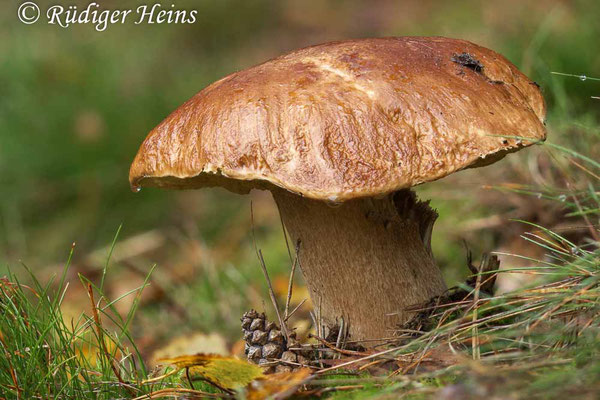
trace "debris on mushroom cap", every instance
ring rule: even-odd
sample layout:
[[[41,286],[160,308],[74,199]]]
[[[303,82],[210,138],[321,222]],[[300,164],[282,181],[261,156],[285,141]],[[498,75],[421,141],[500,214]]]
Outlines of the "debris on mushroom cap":
[[[301,49],[259,65],[227,76],[204,89],[170,115],[150,133],[142,145],[130,170],[131,187],[152,186],[175,188],[195,188],[218,185],[243,194],[252,188],[276,185],[311,198],[338,201],[383,194],[437,179],[464,168],[489,164],[520,148],[545,139],[545,104],[539,88],[500,54],[466,41],[436,37],[401,37],[334,42]]]
[[[453,54],[452,61],[459,64],[471,69],[477,72],[482,72],[484,67],[483,64],[472,55],[468,53],[464,53],[460,54]]]

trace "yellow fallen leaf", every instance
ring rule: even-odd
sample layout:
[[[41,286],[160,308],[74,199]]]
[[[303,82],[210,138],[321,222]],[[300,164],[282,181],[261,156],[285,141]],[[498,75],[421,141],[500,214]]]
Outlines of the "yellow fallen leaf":
[[[264,376],[262,368],[246,361],[235,358],[209,354],[196,354],[158,360],[162,363],[173,365],[177,370],[188,369],[192,378],[198,376],[214,384],[219,387],[227,389],[234,389],[246,386],[256,379]]]
[[[311,373],[310,368],[303,368],[291,372],[287,372],[272,374],[256,380],[249,384],[246,391],[246,400],[260,400],[270,398],[281,400],[286,398],[296,393],[298,387],[308,381]]]

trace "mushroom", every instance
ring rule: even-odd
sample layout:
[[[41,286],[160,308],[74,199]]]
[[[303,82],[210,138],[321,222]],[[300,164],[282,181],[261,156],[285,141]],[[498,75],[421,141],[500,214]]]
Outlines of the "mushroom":
[[[418,200],[410,187],[444,177],[458,170],[491,164],[507,154],[545,139],[545,103],[538,87],[500,54],[466,41],[437,37],[403,37],[354,40],[328,43],[297,50],[254,67],[230,75],[203,89],[152,130],[141,146],[130,169],[130,182],[134,191],[143,186],[184,189],[219,186],[240,194],[255,189],[271,190],[290,236],[299,246],[300,266],[314,304],[319,309],[323,324],[331,328],[343,320],[354,340],[376,339],[391,335],[389,331],[411,317],[408,306],[424,302],[445,291],[445,284],[432,254],[430,242],[433,224],[438,215],[426,203]]]

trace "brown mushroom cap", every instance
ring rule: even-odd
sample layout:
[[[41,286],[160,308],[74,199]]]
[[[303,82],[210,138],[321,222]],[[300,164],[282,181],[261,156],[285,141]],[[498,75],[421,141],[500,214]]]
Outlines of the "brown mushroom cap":
[[[380,195],[438,179],[461,169],[489,164],[522,147],[545,139],[545,103],[538,87],[500,54],[466,41],[436,37],[401,37],[355,40],[323,44],[295,51],[259,65],[230,75],[205,88],[167,117],[145,139],[131,167],[130,180],[132,187],[151,186],[174,188],[195,188],[219,185],[236,192],[246,192],[255,187],[267,187],[272,184],[314,199],[336,201]]]

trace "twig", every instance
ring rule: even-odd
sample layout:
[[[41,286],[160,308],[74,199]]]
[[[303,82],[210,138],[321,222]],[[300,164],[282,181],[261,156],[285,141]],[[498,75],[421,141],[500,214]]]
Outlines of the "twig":
[[[234,391],[224,387],[213,381],[207,378],[201,377],[199,377],[198,380],[205,382],[230,395],[234,395],[235,393]]]
[[[393,337],[388,337],[373,339],[352,340],[349,340],[345,341],[345,344],[356,344],[374,342],[388,341],[389,342],[398,339],[398,337],[396,336],[391,336]],[[414,331],[412,332],[417,332],[422,333],[422,331]],[[410,331],[408,330],[401,330],[404,331]]]
[[[339,319],[341,320],[340,323],[337,340],[336,339],[336,344],[335,346],[340,349],[342,348],[342,339],[346,339],[344,337],[344,321],[343,316]]]
[[[321,337],[325,336],[322,321],[322,297],[319,297],[319,299],[317,311],[317,321],[318,325],[317,330],[318,335]]]
[[[185,370],[186,378],[191,388],[191,389],[195,390],[195,388],[193,384],[193,382],[189,373],[189,368],[185,368]]]
[[[317,331],[317,336],[321,336],[319,334],[319,330],[316,317],[314,312],[312,311],[310,311],[309,314],[312,320],[315,327],[316,333]]]
[[[163,380],[172,375],[176,374],[181,370],[179,369],[173,369],[167,373],[162,375],[151,378],[144,380],[140,383],[144,384],[142,385],[149,384]]]
[[[288,286],[287,297],[285,306],[284,317],[284,322],[288,320],[289,316],[288,312],[289,310],[289,306],[291,301],[293,288],[293,281],[296,268],[298,261],[299,263],[300,240],[298,240],[296,244],[295,253],[295,258],[292,264]],[[287,244],[287,237],[286,242]]]
[[[376,365],[386,362],[390,361],[389,360],[383,359],[378,359],[380,360],[375,360],[364,365],[358,368],[358,371],[363,371]]]
[[[289,243],[285,226],[283,219],[281,210],[279,208],[279,204],[276,202],[277,207],[281,225],[288,254],[291,263],[293,264],[293,260]]]
[[[308,300],[305,298],[300,302],[284,320],[284,322],[287,322],[294,314],[297,310],[301,308],[301,306]]]
[[[416,374],[421,363],[426,357],[429,353],[430,349],[438,338],[439,334],[431,337],[431,338],[427,343],[422,351],[420,356],[417,361],[410,366],[411,368],[413,364],[415,367],[414,373]],[[408,369],[408,367],[407,367],[403,369],[403,374],[407,373]],[[438,324],[438,328],[435,329],[438,329],[442,325]]]
[[[261,250],[257,247],[255,234],[254,231],[254,225],[253,208],[251,202],[251,225],[253,241],[255,250],[258,257],[265,278],[267,282],[270,297],[276,312],[277,317],[279,321],[283,335],[288,339],[288,334],[285,322],[281,316],[271,281],[269,277],[265,262]]]
[[[473,310],[472,321],[474,325],[473,330],[472,340],[473,358],[478,361],[481,358],[478,328],[476,324],[478,317],[478,308],[477,304],[479,300],[480,291],[481,285],[481,280],[482,272],[486,269],[491,262],[491,258],[488,253],[484,253],[480,265],[480,267],[477,272],[477,277],[475,286],[475,290],[473,302]]]
[[[369,353],[359,352],[357,351],[347,350],[339,348],[332,344],[328,342],[324,339],[315,335],[309,334],[308,336],[309,338],[313,338],[315,339],[330,349],[341,354],[347,355],[358,356],[367,356],[371,354]]]
[[[367,360],[376,358],[380,356],[392,353],[401,349],[403,347],[393,347],[395,348],[388,349],[368,356],[353,360],[331,367],[320,370],[315,373],[317,374],[321,374],[338,369],[352,365]]]
[[[426,353],[422,353],[420,357],[416,360],[411,360],[409,365],[397,369],[391,373],[388,377],[394,377],[398,375],[406,375],[408,371],[410,371],[414,366],[418,367],[420,364],[429,353],[428,352]],[[415,369],[414,373],[416,374],[417,370]]]
[[[279,359],[271,363],[272,364],[267,363],[263,364],[264,367],[271,365],[277,366],[275,365],[282,364],[289,365],[297,367],[302,367],[309,368],[313,370],[319,370],[319,367],[314,366],[297,362],[293,362]]]
[[[283,334],[287,340],[288,336],[287,328],[285,322],[280,313],[277,302],[276,298],[271,282],[270,278],[268,274],[262,253],[262,252],[259,248],[258,253],[260,263],[263,273],[268,285],[269,293],[272,302],[276,312],[281,328]]]

